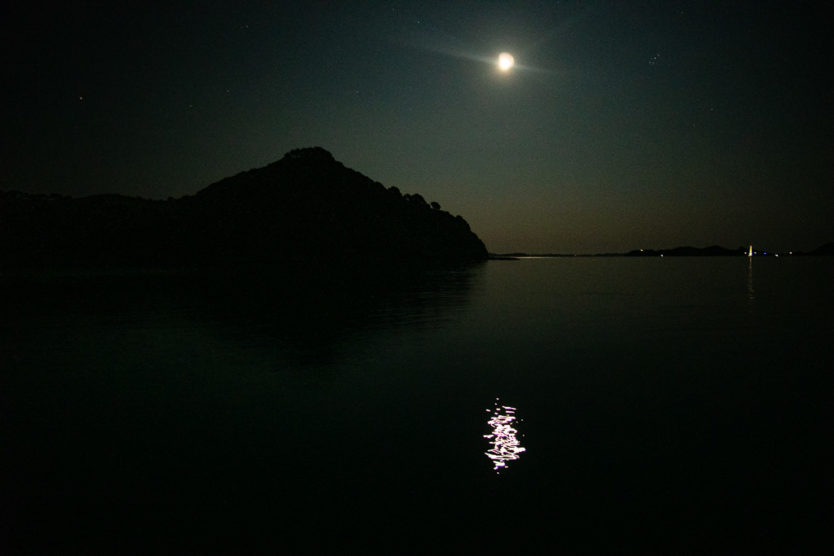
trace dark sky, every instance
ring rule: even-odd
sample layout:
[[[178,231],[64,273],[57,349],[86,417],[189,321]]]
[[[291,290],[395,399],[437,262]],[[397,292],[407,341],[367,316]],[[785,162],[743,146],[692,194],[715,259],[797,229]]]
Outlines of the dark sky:
[[[465,217],[492,252],[599,252],[654,247],[756,244],[774,249],[811,249],[834,238],[834,95],[830,84],[834,41],[820,2],[502,2],[282,2],[178,2],[166,10],[122,2],[68,2],[56,11],[46,3],[6,1],[1,4],[3,136],[0,189],[80,195],[110,192],[156,198],[189,194],[221,178],[275,161],[292,148],[319,145],[348,166],[402,192],[416,192]],[[492,62],[502,50],[514,54],[518,66],[505,75]]]

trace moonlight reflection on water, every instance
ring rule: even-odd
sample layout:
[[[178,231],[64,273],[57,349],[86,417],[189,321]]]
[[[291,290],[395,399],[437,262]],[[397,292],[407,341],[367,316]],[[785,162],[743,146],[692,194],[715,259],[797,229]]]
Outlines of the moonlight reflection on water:
[[[494,410],[487,409],[492,415],[488,422],[492,429],[491,433],[483,436],[488,439],[492,447],[484,453],[493,461],[495,473],[507,467],[509,461],[515,460],[527,449],[522,447],[517,437],[518,431],[513,425],[516,420],[515,412],[517,408],[498,404],[500,399],[496,398]]]

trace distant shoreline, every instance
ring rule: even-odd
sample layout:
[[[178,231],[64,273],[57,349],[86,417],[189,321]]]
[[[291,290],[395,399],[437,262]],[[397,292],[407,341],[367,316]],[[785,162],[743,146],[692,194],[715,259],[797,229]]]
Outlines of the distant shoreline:
[[[582,257],[662,257],[666,256],[679,257],[728,256],[747,257],[749,248],[741,247],[730,249],[719,246],[713,246],[702,248],[687,246],[681,246],[667,249],[638,249],[620,253],[589,253],[579,254],[557,253],[528,253],[522,252],[500,253],[489,253],[489,260],[516,260],[524,258],[559,258]],[[809,252],[795,251],[772,251],[765,249],[754,249],[753,256],[758,257],[826,256],[834,256],[834,242],[829,242]]]

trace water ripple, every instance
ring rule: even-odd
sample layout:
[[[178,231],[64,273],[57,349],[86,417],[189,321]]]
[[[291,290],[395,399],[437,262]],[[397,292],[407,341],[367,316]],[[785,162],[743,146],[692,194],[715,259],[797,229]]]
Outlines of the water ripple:
[[[518,438],[518,431],[513,425],[517,418],[515,414],[517,408],[499,404],[499,398],[496,398],[495,407],[491,410],[485,410],[492,415],[487,422],[492,429],[490,434],[484,435],[489,441],[491,448],[484,453],[491,459],[494,465],[494,470],[498,472],[507,467],[509,461],[516,460],[526,448],[522,447]]]

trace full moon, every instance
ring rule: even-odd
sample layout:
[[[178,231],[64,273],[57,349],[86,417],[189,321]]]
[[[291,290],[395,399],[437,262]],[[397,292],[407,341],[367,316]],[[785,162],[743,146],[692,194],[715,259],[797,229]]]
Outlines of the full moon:
[[[506,72],[510,70],[514,65],[514,57],[508,53],[504,52],[499,55],[497,63],[498,67],[501,71]]]

